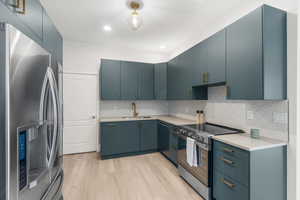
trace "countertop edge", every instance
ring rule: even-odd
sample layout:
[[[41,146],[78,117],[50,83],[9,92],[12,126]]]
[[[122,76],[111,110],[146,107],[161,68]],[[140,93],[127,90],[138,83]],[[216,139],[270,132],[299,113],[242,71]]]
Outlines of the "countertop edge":
[[[231,145],[238,148],[248,151],[255,151],[267,149],[279,147],[283,146],[287,146],[287,142],[286,144],[283,140],[281,143],[274,144],[270,144],[259,147],[254,147],[252,148],[246,147],[242,145],[236,144],[238,143],[230,142],[230,141],[219,138],[216,136],[217,137],[213,137],[212,139],[217,141],[222,142],[226,144]]]
[[[98,123],[104,123],[121,122],[140,121],[158,120],[159,120],[166,123],[177,126],[191,124],[195,123],[195,121],[187,119],[181,118],[175,116],[157,115],[153,115],[155,116],[151,116],[151,118],[114,118],[115,117],[109,118],[104,118],[102,121],[101,118],[98,120]]]

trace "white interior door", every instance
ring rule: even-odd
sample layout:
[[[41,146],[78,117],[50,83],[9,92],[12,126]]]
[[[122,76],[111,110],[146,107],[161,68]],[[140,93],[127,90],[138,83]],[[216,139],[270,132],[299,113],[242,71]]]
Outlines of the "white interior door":
[[[68,154],[86,152],[96,151],[98,141],[97,104],[98,91],[97,89],[98,79],[96,75],[74,74],[64,74],[64,141],[64,154]]]

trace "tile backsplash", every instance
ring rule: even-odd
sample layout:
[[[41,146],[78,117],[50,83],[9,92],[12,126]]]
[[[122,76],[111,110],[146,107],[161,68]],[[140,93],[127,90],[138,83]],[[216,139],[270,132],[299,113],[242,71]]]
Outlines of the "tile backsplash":
[[[252,128],[259,128],[261,131],[261,135],[272,138],[288,141],[288,101],[238,101],[226,100],[226,89],[222,86],[217,87],[211,87],[208,91],[208,101],[201,100],[189,101],[135,101],[139,115],[167,115],[167,114],[189,119],[195,119],[196,110],[204,110],[205,112],[207,121],[236,128],[242,129],[248,131]],[[131,103],[134,101],[99,101],[100,109],[100,117],[108,117],[131,116],[132,114]]]
[[[226,91],[225,87],[222,86],[218,87],[211,87],[208,91],[208,101],[169,101],[169,114],[172,115],[193,119],[195,116],[197,110],[204,110],[206,115],[207,121],[242,129],[248,131],[252,128],[259,128],[261,131],[261,135],[275,139],[288,140],[288,101],[236,101],[226,100]]]
[[[148,115],[168,115],[168,102],[166,101],[100,101],[100,117],[114,117],[131,116],[132,114],[132,102],[135,102],[137,107],[137,112],[141,115],[143,116]]]

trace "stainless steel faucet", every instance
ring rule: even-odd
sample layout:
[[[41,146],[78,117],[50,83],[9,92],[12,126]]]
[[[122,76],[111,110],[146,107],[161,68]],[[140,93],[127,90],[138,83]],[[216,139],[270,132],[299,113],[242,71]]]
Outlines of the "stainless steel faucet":
[[[136,109],[136,105],[133,101],[132,105],[133,117],[137,117],[139,113],[137,113]]]

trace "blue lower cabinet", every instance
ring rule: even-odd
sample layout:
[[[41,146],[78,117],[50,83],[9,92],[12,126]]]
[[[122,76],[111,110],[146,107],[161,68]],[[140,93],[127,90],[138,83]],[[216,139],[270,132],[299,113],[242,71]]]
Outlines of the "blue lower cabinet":
[[[101,152],[102,156],[106,156],[118,154],[122,154],[126,153],[135,152],[139,151],[140,147],[139,127],[137,122],[133,121],[134,122],[124,122],[106,123],[102,123],[101,126]]]
[[[167,124],[160,122],[158,124],[158,151],[164,153],[162,152],[167,152],[169,149],[170,143],[170,139],[169,135],[170,133],[169,126]]]
[[[249,192],[247,188],[241,184],[227,176],[217,171],[214,171],[213,195],[216,200],[249,200]]]
[[[281,146],[272,148],[250,151],[246,151],[218,141],[213,141],[213,196],[215,200],[269,200],[287,200],[287,168],[286,170],[287,162],[287,151],[286,146]]]
[[[157,121],[153,120],[148,120],[150,121],[141,121],[140,124],[140,150],[142,151],[157,150],[158,145],[156,144],[158,143],[157,136],[158,136],[157,131]]]
[[[106,122],[104,123],[100,123],[101,130],[100,137],[101,151],[101,155],[103,159],[125,156],[131,155],[135,155],[144,153],[157,151],[157,141],[158,143],[157,134],[157,120],[143,120],[141,121],[115,122],[110,123]]]

